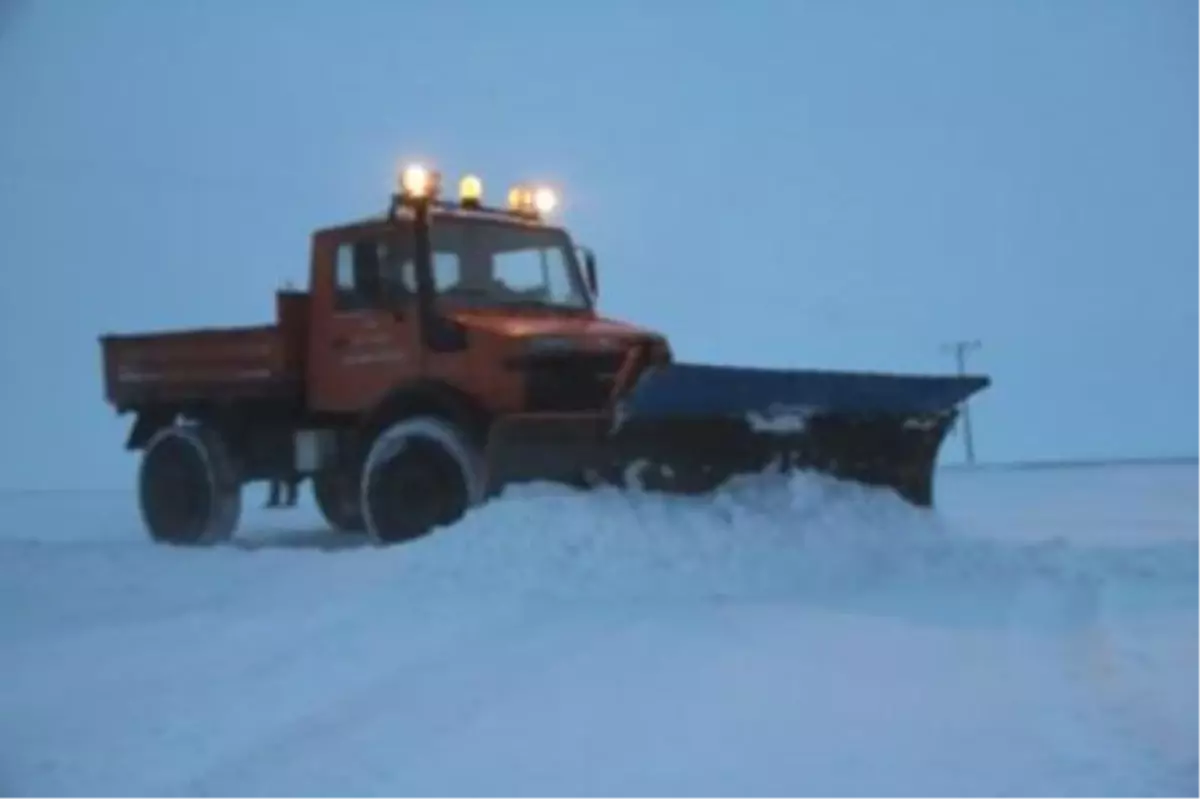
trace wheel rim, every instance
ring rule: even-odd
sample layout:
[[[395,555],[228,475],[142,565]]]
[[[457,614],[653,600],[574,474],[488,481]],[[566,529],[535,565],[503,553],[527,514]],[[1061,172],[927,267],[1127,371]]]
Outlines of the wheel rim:
[[[414,437],[398,452],[372,470],[367,490],[367,497],[376,534],[384,541],[402,541],[423,535],[435,527],[451,523],[459,517],[468,505],[467,488],[459,463],[439,443],[423,437]]]
[[[213,490],[207,464],[191,443],[176,437],[163,440],[147,454],[142,479],[143,505],[149,527],[156,536],[164,540],[182,542],[195,540],[204,534],[213,512]]]

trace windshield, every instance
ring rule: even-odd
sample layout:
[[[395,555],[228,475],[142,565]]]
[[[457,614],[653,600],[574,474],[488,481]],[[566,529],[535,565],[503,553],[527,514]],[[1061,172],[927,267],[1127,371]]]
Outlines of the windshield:
[[[474,306],[497,306],[586,310],[590,308],[590,297],[580,273],[574,251],[566,234],[560,230],[487,220],[435,217],[432,227],[432,267],[435,289],[440,298],[459,304]],[[401,280],[409,291],[415,291],[416,285],[411,259],[403,265]]]

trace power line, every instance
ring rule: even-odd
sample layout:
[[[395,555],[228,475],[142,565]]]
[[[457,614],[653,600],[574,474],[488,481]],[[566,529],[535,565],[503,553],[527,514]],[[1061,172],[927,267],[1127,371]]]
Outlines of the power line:
[[[966,375],[966,363],[967,355],[981,348],[981,342],[977,340],[959,340],[942,346],[942,351],[952,353],[955,357],[958,376]],[[969,401],[964,400],[962,406],[961,421],[963,429],[967,463],[973,465],[975,461],[975,456],[971,423]]]

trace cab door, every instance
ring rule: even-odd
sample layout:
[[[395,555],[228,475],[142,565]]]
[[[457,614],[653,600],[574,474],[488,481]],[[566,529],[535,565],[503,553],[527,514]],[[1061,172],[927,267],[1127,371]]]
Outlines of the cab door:
[[[381,233],[360,233],[332,242],[331,265],[332,288],[325,331],[313,340],[313,364],[321,364],[321,373],[314,386],[314,406],[323,411],[361,411],[375,406],[394,386],[420,376],[423,368],[416,293],[404,278],[401,266],[411,259],[411,232],[402,229]]]

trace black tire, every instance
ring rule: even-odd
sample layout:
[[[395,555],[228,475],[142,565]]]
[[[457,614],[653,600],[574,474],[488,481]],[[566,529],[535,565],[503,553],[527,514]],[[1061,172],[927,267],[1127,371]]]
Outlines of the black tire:
[[[207,427],[192,425],[176,425],[159,430],[145,445],[139,475],[139,500],[143,521],[151,537],[158,542],[183,545],[208,545],[228,540],[236,529],[241,513],[241,484],[224,441],[217,432]]]
[[[481,502],[483,497],[481,456],[467,435],[451,423],[437,417],[423,416],[400,421],[384,429],[373,442],[364,466],[360,500],[366,531],[379,544],[402,543],[428,534],[438,527],[454,524],[471,507]]]
[[[323,471],[312,476],[313,493],[318,508],[331,528],[338,532],[361,533],[366,529],[360,501],[360,492],[355,482],[344,474],[334,471]]]

